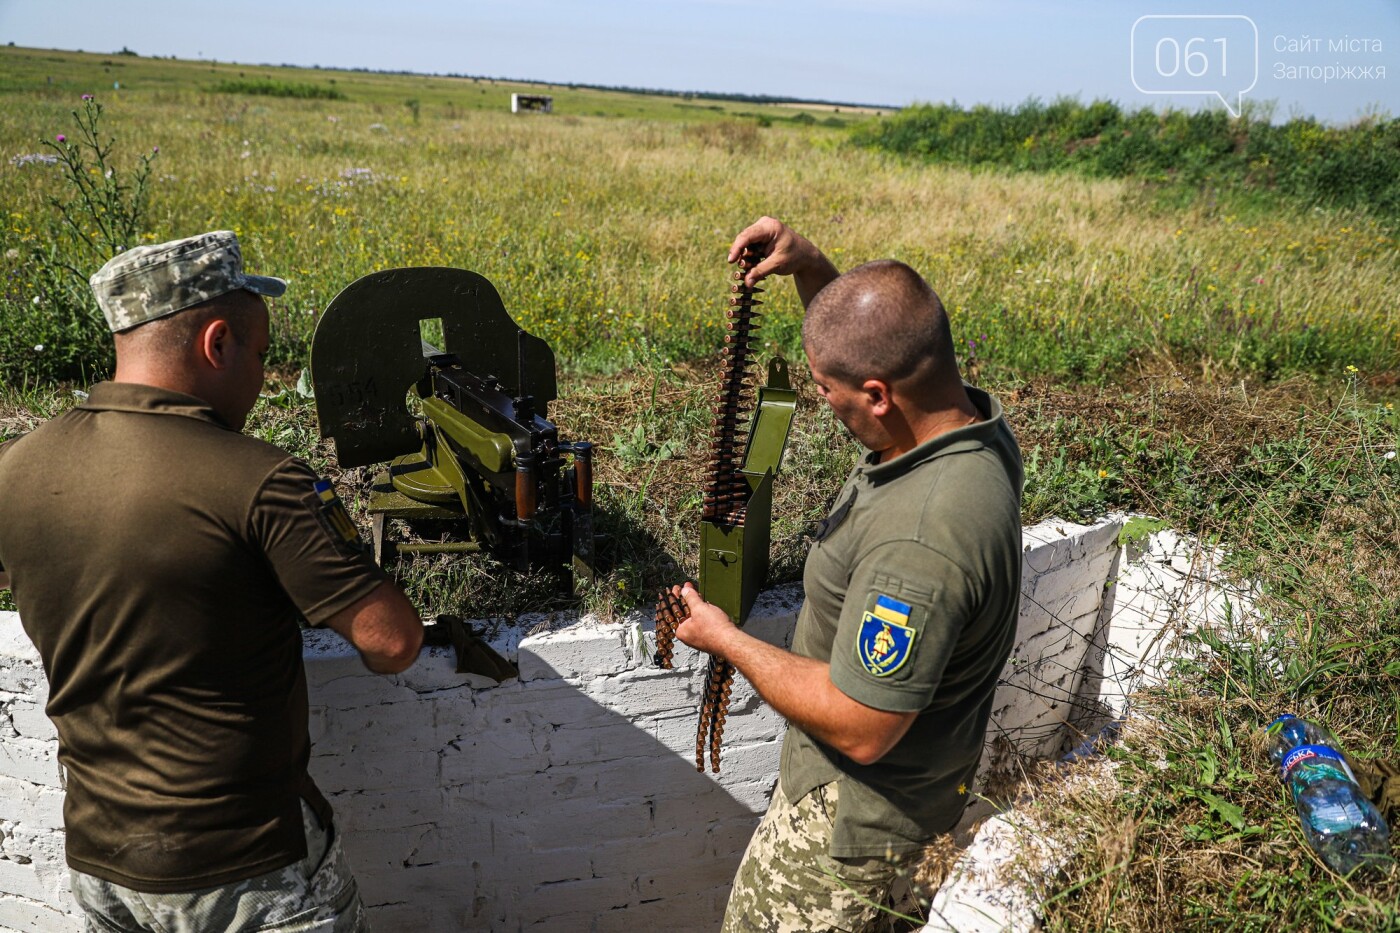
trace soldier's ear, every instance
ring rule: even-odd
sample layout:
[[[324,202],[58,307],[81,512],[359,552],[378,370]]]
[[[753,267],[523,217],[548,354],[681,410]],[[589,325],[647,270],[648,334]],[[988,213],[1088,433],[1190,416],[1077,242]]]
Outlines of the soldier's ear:
[[[878,417],[882,417],[888,413],[893,404],[891,389],[888,383],[879,379],[869,379],[862,383],[860,389],[872,414]]]
[[[223,370],[229,366],[229,354],[235,340],[229,323],[221,318],[214,318],[201,327],[198,333],[197,350],[201,362],[215,370]]]

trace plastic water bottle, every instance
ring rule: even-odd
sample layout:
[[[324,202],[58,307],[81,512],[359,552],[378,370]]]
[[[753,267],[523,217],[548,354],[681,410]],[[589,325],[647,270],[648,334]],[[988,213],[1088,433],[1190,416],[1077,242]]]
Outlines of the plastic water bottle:
[[[1332,734],[1324,726],[1284,713],[1268,726],[1270,760],[1280,767],[1282,780],[1288,785],[1309,844],[1332,869],[1344,875],[1362,865],[1387,859],[1389,850],[1389,828],[1377,808],[1363,795]]]

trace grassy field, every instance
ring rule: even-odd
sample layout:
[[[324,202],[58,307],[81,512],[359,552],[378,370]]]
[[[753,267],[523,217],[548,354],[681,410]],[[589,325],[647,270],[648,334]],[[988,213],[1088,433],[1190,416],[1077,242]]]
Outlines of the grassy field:
[[[271,68],[0,48],[0,441],[65,408],[110,366],[109,341],[81,277],[105,260],[64,233],[57,208],[72,190],[40,141],[71,137],[81,94],[97,94],[119,182],[150,154],[149,203],[137,239],[152,242],[224,226],[239,231],[249,267],[292,281],[274,310],[274,376],[250,428],[334,476],[357,509],[365,472],[340,470],[316,432],[313,407],[294,391],[317,316],[341,288],[372,270],[411,265],[464,266],[490,278],[518,323],[552,343],[561,365],[561,399],[550,412],[567,436],[600,443],[598,511],[606,573],[583,602],[605,615],[649,603],[657,586],[694,571],[701,460],[732,235],[763,212],[788,219],[844,267],[893,255],[923,271],[949,307],[966,372],[1005,400],[1028,461],[1025,518],[1090,517],[1112,508],[1140,509],[1230,548],[1233,569],[1261,584],[1267,631],[1205,633],[1218,647],[1138,702],[1149,730],[1117,751],[1121,792],[1100,799],[1044,797],[1074,827],[1093,826],[1049,909],[1048,925],[1063,930],[1393,928],[1400,882],[1335,879],[1305,850],[1280,785],[1245,739],[1282,709],[1309,711],[1332,724],[1353,753],[1396,756],[1400,720],[1397,463],[1400,267],[1391,223],[1364,210],[1317,209],[1266,191],[919,164],[856,146],[838,123],[855,117],[786,107],[556,88],[554,115],[510,115],[506,82]],[[775,509],[774,579],[796,579],[806,551],[806,523],[820,518],[858,450],[800,377],[801,406]],[[539,604],[539,581],[504,575],[484,561],[419,561],[402,566],[403,580],[425,612],[504,617]],[[790,285],[776,284],[762,333],[767,348],[799,361],[800,310]],[[1209,809],[1209,798],[1239,801],[1242,816]]]

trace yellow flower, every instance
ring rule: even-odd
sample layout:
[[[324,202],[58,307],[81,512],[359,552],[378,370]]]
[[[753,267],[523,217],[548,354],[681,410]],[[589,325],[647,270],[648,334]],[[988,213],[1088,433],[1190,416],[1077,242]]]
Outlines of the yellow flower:
[[[959,795],[966,795],[967,791],[967,787],[965,783],[959,785],[958,790]]]
[[[1347,373],[1353,375],[1359,372],[1358,368],[1353,365],[1349,365],[1345,368]]]
[[[1109,475],[1106,470],[1100,469],[1098,473],[1099,478],[1105,478]]]

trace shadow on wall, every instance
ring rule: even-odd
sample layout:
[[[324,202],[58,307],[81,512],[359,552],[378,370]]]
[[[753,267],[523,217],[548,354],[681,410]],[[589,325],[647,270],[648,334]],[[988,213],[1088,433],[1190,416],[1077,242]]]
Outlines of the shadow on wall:
[[[639,624],[602,626],[585,622],[522,640],[519,628],[498,638],[495,648],[520,662],[521,679],[490,687],[464,685],[447,649],[429,650],[409,672],[389,679],[368,674],[342,642],[327,633],[308,632],[306,658],[313,708],[311,773],[330,799],[373,924],[385,930],[513,930],[536,926],[574,931],[655,929],[712,931],[718,925],[739,858],[769,799],[784,724],[740,678],[735,683],[720,775],[699,774],[693,764],[702,659],[678,644],[674,672],[651,668]],[[790,637],[798,594],[789,590],[764,595],[748,629],[781,645]]]
[[[734,870],[772,790],[784,724],[741,677],[735,680],[721,775],[698,774],[692,765],[704,659],[677,644],[675,672],[650,666],[649,622],[603,625],[568,615],[556,629],[541,617],[502,627],[492,646],[519,664],[520,678],[500,685],[458,673],[447,649],[431,649],[405,674],[383,678],[366,672],[352,649],[331,632],[305,632],[305,656],[312,709],[313,775],[332,801],[372,921],[379,930],[714,930],[719,923]],[[1156,545],[1146,562],[1119,555],[1120,516],[1089,526],[1053,520],[1025,530],[1022,603],[1015,645],[998,689],[974,806],[963,825],[989,811],[987,800],[1014,793],[1026,759],[1057,756],[1105,717],[1121,715],[1136,679],[1153,671],[1152,647],[1213,592],[1190,557]],[[52,726],[42,712],[47,690],[36,656],[13,614],[0,614],[0,928],[48,933],[82,928],[68,893],[62,852],[61,785]],[[747,630],[771,643],[788,646],[802,592],[791,585],[760,596]]]

